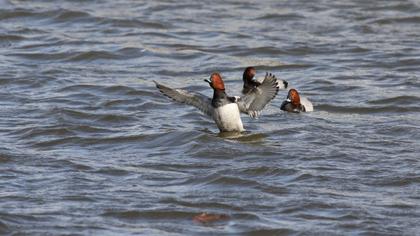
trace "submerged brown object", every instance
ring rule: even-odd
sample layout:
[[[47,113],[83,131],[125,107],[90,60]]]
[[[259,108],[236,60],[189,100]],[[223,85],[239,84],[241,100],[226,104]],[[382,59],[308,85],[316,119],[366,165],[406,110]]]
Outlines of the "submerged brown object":
[[[202,223],[209,223],[222,220],[228,220],[229,218],[229,216],[225,214],[213,214],[204,212],[199,215],[193,217],[193,220]]]

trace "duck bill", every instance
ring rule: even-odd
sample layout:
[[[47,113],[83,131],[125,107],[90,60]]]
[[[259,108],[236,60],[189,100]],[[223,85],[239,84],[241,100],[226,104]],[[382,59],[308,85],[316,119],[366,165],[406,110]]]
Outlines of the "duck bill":
[[[208,79],[204,79],[204,81],[210,84],[211,84],[211,81]]]

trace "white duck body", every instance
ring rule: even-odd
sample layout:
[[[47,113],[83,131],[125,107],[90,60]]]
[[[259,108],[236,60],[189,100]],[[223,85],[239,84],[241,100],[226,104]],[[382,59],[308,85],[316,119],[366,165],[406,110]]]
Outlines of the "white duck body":
[[[305,97],[300,97],[300,102],[303,107],[304,105],[305,111],[306,112],[312,112],[313,110],[313,106],[311,102]]]
[[[237,103],[229,103],[213,109],[213,117],[220,131],[237,131],[241,132],[246,130],[243,127],[242,121],[240,115],[239,107],[238,107]]]

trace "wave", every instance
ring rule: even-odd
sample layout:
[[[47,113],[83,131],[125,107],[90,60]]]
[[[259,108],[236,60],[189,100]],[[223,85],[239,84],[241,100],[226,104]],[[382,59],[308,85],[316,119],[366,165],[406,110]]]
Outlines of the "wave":
[[[326,104],[318,104],[315,106],[315,110],[319,110],[324,111],[335,113],[341,113],[360,114],[364,114],[387,113],[405,113],[420,112],[420,107],[416,107],[390,106],[362,106],[358,107],[354,106],[338,106]]]
[[[392,24],[416,24],[420,23],[420,16],[412,16],[410,17],[391,17],[379,19],[373,21],[370,23],[377,24],[385,25]]]

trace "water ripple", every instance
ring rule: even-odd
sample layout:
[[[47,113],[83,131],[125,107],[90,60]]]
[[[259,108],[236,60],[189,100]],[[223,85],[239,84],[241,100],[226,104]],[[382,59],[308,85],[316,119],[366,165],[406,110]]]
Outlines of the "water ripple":
[[[418,70],[419,60],[419,5],[413,1],[337,1],[266,1],[262,2],[238,1],[195,2],[183,1],[150,2],[114,1],[0,1],[0,142],[0,182],[1,186],[0,235],[20,234],[39,235],[51,234],[112,235],[138,234],[155,235],[222,235],[227,234],[244,235],[333,235],[337,234],[418,235],[419,170],[420,106]],[[315,112],[291,115],[278,108],[288,92],[282,89],[258,120],[242,116],[247,133],[220,134],[213,121],[195,109],[170,101],[156,90],[153,80],[211,96],[213,91],[202,81],[215,71],[222,72],[229,95],[240,95],[243,68],[255,65],[258,78],[269,72],[286,81],[314,103]],[[225,220],[208,223],[195,222],[193,218],[204,212],[229,216]]]

